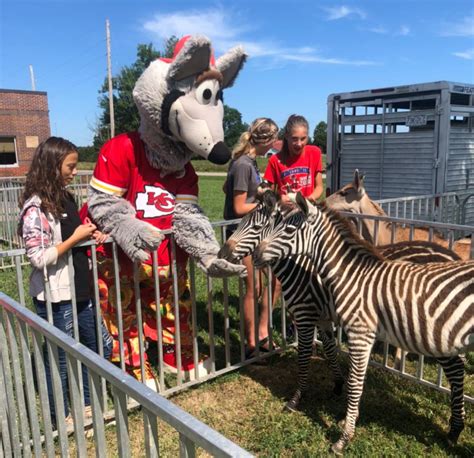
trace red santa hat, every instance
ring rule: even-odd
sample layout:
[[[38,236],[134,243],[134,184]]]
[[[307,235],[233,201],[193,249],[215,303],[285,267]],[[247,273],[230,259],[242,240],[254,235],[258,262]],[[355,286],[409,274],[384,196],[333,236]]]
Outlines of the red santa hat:
[[[175,59],[185,44],[191,36],[192,35],[186,35],[181,38],[176,44],[174,49],[173,56],[172,58],[160,58],[160,60],[166,62],[166,63],[170,63],[175,60]],[[211,51],[210,62],[210,66],[214,67],[215,65],[215,59],[213,51]]]

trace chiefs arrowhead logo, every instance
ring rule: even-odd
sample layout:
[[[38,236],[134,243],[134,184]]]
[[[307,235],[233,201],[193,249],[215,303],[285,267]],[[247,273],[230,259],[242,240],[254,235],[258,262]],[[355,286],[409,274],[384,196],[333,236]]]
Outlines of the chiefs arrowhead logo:
[[[145,185],[145,192],[137,193],[135,203],[136,209],[143,211],[143,218],[152,218],[167,215],[173,213],[175,205],[175,199],[174,195],[163,189],[155,186]]]

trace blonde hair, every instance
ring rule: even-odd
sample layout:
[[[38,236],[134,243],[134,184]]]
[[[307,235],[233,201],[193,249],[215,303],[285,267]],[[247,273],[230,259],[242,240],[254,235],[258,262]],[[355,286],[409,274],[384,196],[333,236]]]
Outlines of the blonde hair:
[[[248,155],[255,156],[254,148],[256,145],[268,143],[277,139],[278,131],[278,126],[271,118],[258,118],[253,121],[246,132],[242,133],[232,152],[232,158],[235,159],[243,155]]]

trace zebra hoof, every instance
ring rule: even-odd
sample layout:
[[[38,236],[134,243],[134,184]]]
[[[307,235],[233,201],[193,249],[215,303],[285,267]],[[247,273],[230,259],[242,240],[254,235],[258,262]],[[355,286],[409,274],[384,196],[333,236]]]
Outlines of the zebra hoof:
[[[283,410],[289,412],[297,412],[299,403],[292,399],[286,403]]]
[[[456,428],[452,427],[449,432],[447,438],[448,445],[451,447],[455,446],[457,443],[460,435],[463,429],[464,428]]]
[[[338,441],[332,445],[331,449],[332,453],[338,456],[343,456],[344,449],[344,445],[340,440]]]

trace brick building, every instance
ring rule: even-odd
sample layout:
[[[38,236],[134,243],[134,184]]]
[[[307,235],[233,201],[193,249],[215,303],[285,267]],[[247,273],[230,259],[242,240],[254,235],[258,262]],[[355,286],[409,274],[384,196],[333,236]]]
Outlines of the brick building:
[[[9,177],[25,175],[29,168],[33,154],[38,144],[50,136],[50,125],[47,92],[0,89],[0,177]]]

